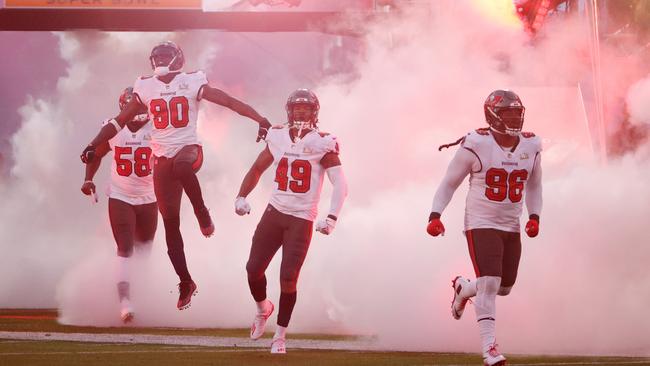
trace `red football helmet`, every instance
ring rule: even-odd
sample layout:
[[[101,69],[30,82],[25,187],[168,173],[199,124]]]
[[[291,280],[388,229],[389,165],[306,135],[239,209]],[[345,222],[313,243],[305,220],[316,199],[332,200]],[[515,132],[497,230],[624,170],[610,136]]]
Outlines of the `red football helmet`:
[[[119,98],[119,104],[120,110],[124,110],[124,109],[129,102],[133,99],[133,88],[131,87],[127,87],[121,94]]]
[[[484,103],[484,111],[486,120],[489,125],[491,130],[498,133],[516,136],[521,132],[524,120],[525,108],[517,94],[508,90],[496,90],[490,94]]]
[[[307,124],[300,128],[315,128],[318,122],[318,117],[320,106],[317,96],[310,89],[298,89],[292,92],[287,101],[285,107],[287,114],[289,126],[292,126],[301,122]],[[312,110],[312,114],[307,121],[296,121],[293,114],[293,107],[299,104],[305,104],[311,106]]]

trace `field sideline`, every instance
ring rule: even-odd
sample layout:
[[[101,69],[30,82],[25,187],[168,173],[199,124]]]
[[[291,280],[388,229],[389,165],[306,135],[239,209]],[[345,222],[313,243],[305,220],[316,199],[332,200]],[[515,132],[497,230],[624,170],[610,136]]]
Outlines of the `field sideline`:
[[[247,329],[189,329],[124,327],[116,328],[78,327],[57,324],[55,310],[0,310],[0,364],[5,365],[112,365],[124,363],[131,365],[253,365],[471,365],[481,365],[482,361],[478,354],[409,352],[386,352],[376,349],[372,338],[310,334],[295,334],[288,341],[289,353],[285,355],[269,355],[270,334],[260,341],[250,341]],[[615,357],[543,356],[510,355],[508,365],[650,365],[650,358]]]

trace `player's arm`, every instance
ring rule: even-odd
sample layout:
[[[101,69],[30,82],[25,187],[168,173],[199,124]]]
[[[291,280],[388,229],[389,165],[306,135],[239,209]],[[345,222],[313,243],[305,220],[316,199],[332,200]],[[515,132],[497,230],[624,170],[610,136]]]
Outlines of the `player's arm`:
[[[273,162],[273,157],[268,147],[268,145],[259,155],[245,176],[241,184],[240,189],[235,202],[235,210],[238,215],[242,215],[250,213],[250,206],[245,199],[253,190],[257,185],[263,173]]]
[[[529,220],[525,229],[526,233],[531,237],[538,236],[540,216],[543,204],[542,195],[542,179],[541,156],[539,152],[535,157],[535,163],[527,184],[525,196],[525,200],[529,216]]]
[[[251,106],[233,97],[221,90],[210,86],[206,84],[207,85],[202,86],[199,92],[199,99],[205,99],[211,102],[228,108],[241,115],[249,118],[255,121],[259,124],[258,141],[265,138],[266,133],[271,126],[270,122],[266,118],[262,116]]]
[[[137,100],[139,98],[133,98],[121,112],[118,116],[108,121],[101,129],[97,135],[83,151],[81,155],[81,161],[87,164],[95,158],[97,147],[107,142],[112,138],[130,121],[138,114],[142,112],[143,105]]]
[[[96,191],[96,188],[93,182],[94,177],[100,166],[102,158],[110,151],[110,147],[108,143],[105,143],[97,147],[95,154],[96,154],[96,158],[90,162],[86,164],[85,169],[85,175],[84,182],[81,188],[82,193],[86,195],[90,195]]]
[[[440,220],[441,215],[451,200],[456,190],[468,174],[470,174],[475,164],[479,163],[477,157],[471,151],[466,148],[461,146],[456,153],[449,165],[447,171],[434,196],[431,212],[428,221],[427,232],[433,236],[444,234],[444,227]]]
[[[323,156],[320,162],[327,174],[329,180],[333,187],[332,195],[330,203],[330,208],[327,217],[316,223],[316,230],[327,235],[333,231],[348,193],[348,187],[346,178],[340,161],[339,154],[334,152],[329,152]]]

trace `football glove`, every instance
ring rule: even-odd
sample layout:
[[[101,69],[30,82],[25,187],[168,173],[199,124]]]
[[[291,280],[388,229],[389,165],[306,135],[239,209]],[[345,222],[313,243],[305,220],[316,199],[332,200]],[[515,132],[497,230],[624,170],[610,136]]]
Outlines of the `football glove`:
[[[87,164],[93,162],[95,158],[96,154],[96,147],[89,144],[83,151],[80,156],[81,160],[84,164]]]
[[[251,207],[244,197],[237,197],[235,201],[235,212],[240,216],[242,216],[250,213],[251,209]]]
[[[334,228],[335,228],[336,220],[329,216],[324,219],[319,220],[316,224],[316,231],[317,231],[323,234],[328,235],[333,232]]]
[[[531,215],[525,227],[525,231],[528,236],[532,238],[537,236],[539,232],[539,217],[536,215]]]
[[[269,129],[270,129],[272,125],[271,124],[265,117],[261,122],[259,122],[258,134],[256,140],[257,143],[261,140],[265,140],[266,137]]]
[[[435,212],[431,212],[430,216],[429,217],[429,222],[427,226],[427,233],[434,237],[442,234],[444,237],[445,229],[445,228],[443,224],[440,219],[440,213]]]

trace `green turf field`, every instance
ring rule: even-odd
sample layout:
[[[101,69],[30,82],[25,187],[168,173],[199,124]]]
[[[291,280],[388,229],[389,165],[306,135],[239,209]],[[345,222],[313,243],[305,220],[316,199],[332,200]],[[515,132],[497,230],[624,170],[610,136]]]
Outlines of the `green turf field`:
[[[170,329],[125,327],[121,328],[104,328],[63,326],[56,323],[56,312],[51,310],[2,310],[0,314],[0,332],[35,332],[54,335],[64,333],[86,333],[89,342],[78,342],[54,340],[29,340],[0,338],[0,365],[44,365],[48,366],[71,365],[175,365],[313,365],[317,366],[362,365],[481,365],[482,361],[478,354],[403,352],[350,351],[306,349],[291,349],[291,339],[288,343],[289,350],[287,355],[272,355],[268,353],[268,339],[259,341],[259,347],[220,347],[185,345],[125,343],[89,341],[100,334],[108,335],[153,334],[172,337],[193,335],[214,339],[221,337],[240,337],[245,340],[249,332],[244,329]],[[650,358],[555,356],[551,357],[508,355],[508,365],[650,365]],[[325,342],[336,340],[353,340],[353,337],[336,337],[312,335],[292,335],[292,339],[309,339]]]

